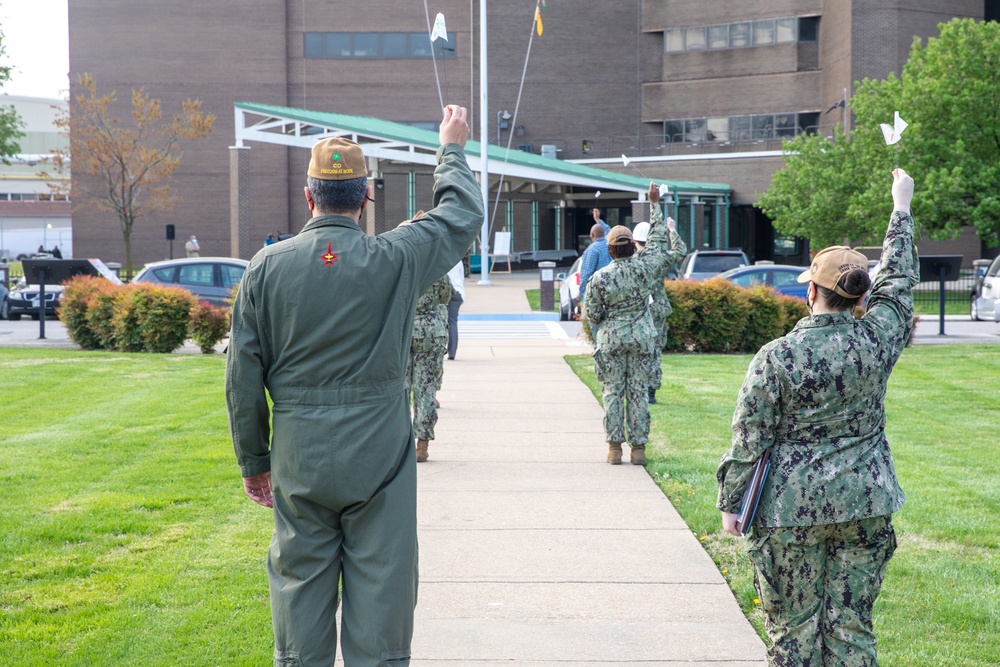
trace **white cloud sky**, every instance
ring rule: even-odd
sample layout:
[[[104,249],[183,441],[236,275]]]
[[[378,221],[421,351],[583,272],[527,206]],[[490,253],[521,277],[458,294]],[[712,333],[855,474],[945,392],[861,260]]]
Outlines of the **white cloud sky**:
[[[66,98],[69,86],[68,27],[67,0],[0,0],[0,27],[4,35],[3,39],[6,55],[1,62],[14,68],[10,79],[0,92],[12,95],[31,96],[49,98]]]

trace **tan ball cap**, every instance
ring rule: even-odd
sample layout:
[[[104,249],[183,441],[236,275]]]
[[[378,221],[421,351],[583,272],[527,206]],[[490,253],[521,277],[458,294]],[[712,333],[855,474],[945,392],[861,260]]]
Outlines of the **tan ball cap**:
[[[632,232],[626,227],[622,225],[616,225],[607,236],[607,245],[626,245],[633,242]]]
[[[862,294],[850,294],[838,286],[842,277],[857,268],[867,272],[868,268],[866,256],[846,246],[832,246],[822,250],[815,255],[809,269],[801,273],[797,279],[799,283],[805,283],[812,282],[822,287],[832,290],[842,297],[850,299],[859,298]]]
[[[307,173],[310,178],[322,180],[346,180],[367,177],[367,167],[364,155],[360,146],[354,141],[340,137],[333,137],[320,140],[313,146],[311,158]]]

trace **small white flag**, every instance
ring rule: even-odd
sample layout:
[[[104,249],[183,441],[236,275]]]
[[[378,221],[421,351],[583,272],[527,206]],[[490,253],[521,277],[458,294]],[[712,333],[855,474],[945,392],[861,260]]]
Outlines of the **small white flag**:
[[[903,119],[901,119],[898,111],[896,111],[894,117],[894,122],[892,127],[887,124],[880,124],[880,127],[883,133],[887,145],[892,145],[896,143],[900,140],[900,136],[902,132],[908,125]]]
[[[665,184],[660,184],[658,189],[660,197],[663,197],[669,194],[669,187]]]
[[[595,199],[600,197],[601,195],[601,191],[599,190],[598,189],[595,193]]]
[[[447,42],[448,40],[445,19],[443,13],[438,13],[435,19],[435,21],[430,38],[432,42],[436,41],[438,38],[442,38]]]
[[[629,165],[630,161],[628,157],[624,154],[622,154],[622,160],[623,166],[627,167]]]

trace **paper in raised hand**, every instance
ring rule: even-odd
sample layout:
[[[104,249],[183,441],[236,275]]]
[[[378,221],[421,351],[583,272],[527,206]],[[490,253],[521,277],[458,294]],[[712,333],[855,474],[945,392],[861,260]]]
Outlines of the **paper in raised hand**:
[[[903,131],[908,125],[903,119],[901,119],[898,111],[896,111],[894,117],[894,122],[892,126],[885,124],[879,124],[883,134],[887,145],[892,145],[896,143],[900,140],[900,136]]]

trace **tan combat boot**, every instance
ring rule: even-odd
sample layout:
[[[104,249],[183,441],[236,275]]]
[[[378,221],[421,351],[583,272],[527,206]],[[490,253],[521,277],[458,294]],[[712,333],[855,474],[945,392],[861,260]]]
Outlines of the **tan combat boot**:
[[[416,460],[418,463],[427,461],[429,456],[428,453],[429,441],[425,439],[418,439],[416,443]]]
[[[631,446],[630,459],[631,464],[636,465],[645,465],[646,461],[645,450],[645,445],[634,445],[636,446]]]
[[[622,443],[608,443],[609,447],[607,457],[607,463],[614,465],[620,465],[622,462]]]

